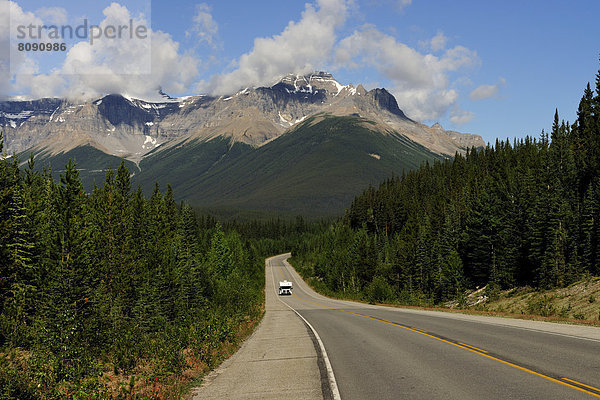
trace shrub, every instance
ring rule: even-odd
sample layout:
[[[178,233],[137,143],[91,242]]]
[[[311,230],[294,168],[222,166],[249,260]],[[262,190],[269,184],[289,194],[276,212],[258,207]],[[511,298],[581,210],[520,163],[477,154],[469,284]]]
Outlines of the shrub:
[[[556,309],[553,303],[554,298],[555,297],[551,296],[544,295],[540,297],[534,297],[528,301],[527,310],[528,314],[538,315],[546,317],[556,315]]]
[[[394,300],[394,292],[393,290],[385,278],[380,276],[375,276],[373,280],[367,287],[366,291],[367,299],[371,302],[389,302]]]
[[[574,319],[580,320],[584,320],[585,318],[585,314],[581,312],[576,312],[578,313],[573,314]]]

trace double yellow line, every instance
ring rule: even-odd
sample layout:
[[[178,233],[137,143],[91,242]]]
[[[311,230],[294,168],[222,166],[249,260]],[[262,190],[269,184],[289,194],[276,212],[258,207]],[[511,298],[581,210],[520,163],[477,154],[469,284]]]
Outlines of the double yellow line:
[[[301,298],[294,294],[292,296],[301,301],[315,305],[320,307],[337,311],[373,320],[391,325],[423,335],[431,338],[471,352],[506,365],[542,378],[562,385],[587,394],[600,399],[600,389],[565,377],[559,378],[555,378],[505,360],[503,360],[497,357],[490,355],[488,351],[461,342],[449,340],[435,335],[420,329],[404,325],[388,320],[329,306]],[[280,264],[278,265],[281,276],[285,278]]]

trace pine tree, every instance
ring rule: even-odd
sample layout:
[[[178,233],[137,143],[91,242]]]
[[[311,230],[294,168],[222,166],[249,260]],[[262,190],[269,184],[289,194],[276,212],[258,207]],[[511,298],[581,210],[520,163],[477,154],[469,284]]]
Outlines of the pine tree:
[[[580,101],[577,113],[577,124],[574,130],[573,148],[575,153],[576,166],[579,174],[579,192],[581,195],[589,183],[591,178],[592,172],[595,168],[593,164],[595,161],[591,158],[596,150],[592,146],[593,129],[595,124],[593,112],[593,93],[588,82],[583,96]]]
[[[454,213],[449,212],[446,216],[440,236],[439,255],[439,286],[437,290],[437,300],[440,301],[456,298],[464,288],[464,276],[463,263],[457,250],[458,246],[458,233],[459,229],[458,222]]]
[[[583,269],[589,273],[596,274],[600,271],[598,267],[600,262],[598,255],[600,237],[597,235],[600,231],[599,227],[600,221],[600,202],[598,186],[598,178],[595,178],[590,184],[584,198],[582,216],[582,249]]]
[[[57,195],[57,236],[58,260],[55,271],[51,271],[49,286],[51,287],[47,329],[49,333],[46,343],[57,358],[54,367],[57,379],[69,378],[76,380],[84,376],[92,354],[86,351],[93,336],[88,330],[86,322],[92,311],[88,302],[90,294],[88,280],[90,276],[86,257],[87,251],[86,200],[86,196],[74,162],[69,159]]]
[[[23,346],[29,338],[28,326],[31,326],[31,317],[33,313],[33,300],[36,292],[34,267],[32,263],[31,255],[33,247],[26,206],[23,194],[24,189],[18,166],[18,160],[16,156],[10,168],[13,175],[11,192],[7,209],[7,226],[9,233],[5,246],[7,258],[5,267],[2,274],[2,280],[7,290],[4,294],[3,315],[8,318],[6,330],[12,346]]]
[[[207,292],[206,281],[208,278],[202,264],[199,261],[199,236],[198,225],[195,214],[189,205],[183,205],[181,216],[182,222],[179,229],[182,240],[181,248],[178,260],[178,269],[180,273],[181,286],[180,287],[180,294],[178,298],[178,309],[185,310],[196,309],[201,306]]]
[[[123,320],[129,320],[133,313],[132,308],[135,301],[136,292],[135,287],[135,275],[137,270],[131,268],[133,258],[135,257],[133,248],[134,237],[132,233],[131,187],[130,174],[122,159],[116,175],[114,186],[114,237],[115,259],[115,288],[119,295],[119,307]]]
[[[219,279],[226,279],[233,270],[233,261],[231,252],[226,242],[224,233],[221,224],[217,222],[211,241],[211,247],[207,258],[208,266]]]

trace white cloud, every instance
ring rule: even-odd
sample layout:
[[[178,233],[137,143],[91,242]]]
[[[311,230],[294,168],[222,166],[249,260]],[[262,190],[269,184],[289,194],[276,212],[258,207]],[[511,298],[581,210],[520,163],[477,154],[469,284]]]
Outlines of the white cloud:
[[[252,49],[232,62],[228,72],[216,75],[197,84],[198,71],[201,61],[189,53],[181,51],[178,43],[168,34],[160,31],[152,32],[151,44],[147,41],[112,41],[102,38],[92,45],[87,41],[77,43],[70,48],[63,63],[51,72],[40,75],[38,65],[31,59],[19,60],[20,73],[0,80],[0,94],[18,92],[32,98],[51,96],[75,98],[80,97],[93,97],[107,93],[122,93],[137,97],[149,99],[155,98],[159,87],[172,94],[184,93],[196,84],[197,92],[216,94],[230,94],[244,87],[270,85],[287,73],[301,74],[331,66],[340,69],[374,67],[379,73],[378,79],[389,81],[391,90],[403,110],[409,117],[420,121],[436,120],[449,112],[452,123],[463,124],[475,117],[473,113],[459,109],[457,105],[459,80],[456,73],[480,63],[476,52],[459,45],[447,49],[447,37],[441,32],[426,42],[429,51],[418,51],[371,26],[364,26],[341,40],[335,36],[344,24],[354,4],[353,0],[317,0],[306,5],[300,19],[290,22],[281,33],[270,37],[256,38]],[[198,5],[193,27],[189,32],[213,47],[218,40],[218,25],[212,17],[210,7],[203,3]],[[113,3],[104,9],[104,17],[101,26],[117,25],[133,18],[136,23],[145,24],[143,16],[131,16],[127,7]],[[18,8],[16,15],[24,21],[35,19],[37,25],[43,21],[37,14],[25,13],[13,2],[0,1],[0,5],[5,4]],[[46,18],[60,18],[60,13],[45,12]],[[471,96],[484,96],[476,91],[484,92],[483,86],[472,91]],[[412,3],[406,0],[398,2],[406,6]],[[498,87],[505,82],[501,79],[497,85],[487,85]],[[0,74],[3,67],[0,53]],[[4,14],[0,7],[0,22]],[[3,39],[0,26],[0,46]]]
[[[430,46],[432,51],[437,52],[445,49],[448,38],[441,32],[438,32],[430,41]]]
[[[67,83],[67,81],[64,76],[57,72],[47,74],[32,75],[22,74],[16,75],[15,82],[15,87],[30,93],[27,97],[34,99],[49,97],[60,97],[67,94],[65,91]]]
[[[12,1],[0,0],[0,98],[8,96],[15,88],[13,80],[15,73],[32,74],[37,73],[38,69],[37,62],[32,58],[28,56],[26,52],[20,52],[15,49],[11,49],[11,34],[15,35],[16,31],[9,29],[13,26],[17,26],[21,25],[26,26],[30,24],[38,25],[42,24],[42,20],[30,12],[24,12],[18,4]]]
[[[480,100],[489,98],[495,95],[498,91],[498,89],[497,85],[480,85],[469,94],[469,97],[473,100]]]
[[[200,42],[204,42],[212,47],[216,47],[216,42],[218,38],[218,25],[211,15],[212,9],[207,3],[201,3],[196,6],[196,14],[193,18],[194,23],[190,31],[186,31],[186,36],[190,36],[193,34]]]
[[[59,7],[44,7],[36,10],[35,14],[45,21],[58,25],[63,25],[67,23],[67,13],[66,9]]]
[[[493,97],[497,95],[500,89],[505,83],[505,79],[501,77],[497,83],[493,85],[481,85],[476,88],[469,94],[469,98],[475,101],[487,99]]]
[[[268,38],[255,38],[253,50],[243,55],[237,60],[236,69],[231,72],[213,76],[209,82],[203,82],[198,86],[198,90],[216,94],[227,94],[232,93],[243,87],[273,84],[274,80],[288,73],[295,73],[300,74],[309,72],[321,66],[329,59],[336,41],[336,29],[344,24],[348,10],[348,3],[344,0],[317,0],[317,7],[307,3],[301,17],[298,22],[290,21],[282,33]]]
[[[392,90],[401,108],[406,112],[409,117],[420,121],[437,119],[449,110],[456,102],[459,96],[457,91],[449,87],[449,72],[476,65],[480,62],[476,52],[461,46],[457,46],[447,50],[439,57],[431,54],[423,54],[371,26],[366,26],[340,41],[336,54],[338,65],[348,66],[369,65],[373,66],[393,83]]]
[[[462,125],[468,123],[475,118],[475,114],[473,112],[459,109],[460,108],[456,107],[451,110],[451,114],[450,121],[458,125]]]
[[[50,97],[89,98],[108,93],[122,93],[136,97],[149,99],[158,98],[157,90],[161,87],[168,93],[176,94],[186,91],[193,83],[197,77],[197,60],[189,54],[179,52],[179,43],[172,40],[170,35],[160,31],[152,32],[142,15],[136,17],[131,15],[126,7],[114,2],[103,10],[104,18],[99,25],[104,30],[110,26],[128,25],[131,18],[135,26],[146,26],[152,40],[144,40],[126,35],[121,39],[100,38],[91,43],[87,41],[79,41],[69,48],[63,63],[49,73],[38,73],[37,65],[29,60],[20,61],[18,74],[10,74],[0,82],[1,93],[18,92],[29,98]],[[25,13],[14,3],[10,2],[12,7],[10,21],[14,21],[15,16],[30,19],[34,17],[32,13]],[[42,24],[42,20],[38,18],[36,24]]]

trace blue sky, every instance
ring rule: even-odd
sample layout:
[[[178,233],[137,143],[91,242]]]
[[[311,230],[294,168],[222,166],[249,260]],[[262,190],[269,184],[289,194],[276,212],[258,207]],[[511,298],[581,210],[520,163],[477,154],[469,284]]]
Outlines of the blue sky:
[[[599,67],[600,41],[600,2],[591,0],[563,1],[520,1],[362,0],[266,1],[209,0],[199,1],[134,0],[111,5],[110,1],[85,2],[69,0],[45,1],[16,1],[20,11],[11,10],[11,24],[20,14],[38,17],[45,23],[52,14],[49,9],[63,10],[64,21],[71,23],[85,15],[93,23],[139,17],[150,22],[152,30],[152,76],[123,77],[113,67],[118,59],[113,47],[95,47],[83,73],[75,74],[71,68],[91,50],[82,44],[72,51],[68,60],[39,56],[29,78],[19,73],[0,86],[4,94],[37,97],[44,95],[95,95],[118,90],[142,97],[159,86],[173,95],[192,95],[204,92],[221,93],[244,87],[267,84],[286,72],[301,73],[309,69],[330,71],[342,83],[364,84],[368,89],[378,86],[388,88],[397,98],[400,106],[409,116],[428,124],[438,121],[447,129],[480,134],[489,143],[497,138],[535,136],[551,126],[554,109],[558,108],[562,118],[572,121],[585,84],[594,80]],[[110,70],[100,75],[91,74],[101,63]],[[133,50],[126,53],[139,63],[142,58]]]

